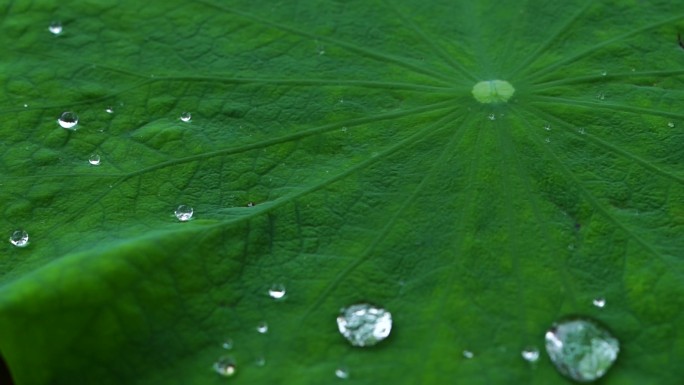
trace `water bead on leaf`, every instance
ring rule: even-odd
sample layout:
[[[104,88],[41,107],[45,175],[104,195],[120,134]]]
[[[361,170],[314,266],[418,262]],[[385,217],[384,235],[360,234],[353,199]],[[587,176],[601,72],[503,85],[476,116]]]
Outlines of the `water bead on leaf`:
[[[75,112],[67,111],[61,114],[57,121],[60,126],[65,129],[72,130],[76,130],[76,126],[79,120],[78,116]]]
[[[48,28],[49,32],[53,34],[54,35],[58,35],[62,33],[63,29],[61,22],[57,21],[52,21],[54,22],[51,22]]]
[[[194,212],[192,207],[185,205],[179,205],[174,212],[175,215],[178,220],[182,222],[189,221],[192,217]]]
[[[184,122],[190,122],[192,118],[192,116],[190,112],[183,112],[180,117],[180,120]]]
[[[269,296],[274,299],[281,299],[285,296],[286,292],[284,285],[280,284],[275,284],[271,286],[271,287],[268,291]]]
[[[10,243],[17,247],[24,247],[28,245],[29,237],[28,233],[26,231],[20,230],[16,230],[11,234],[9,239]]]
[[[369,304],[362,303],[356,304],[341,310],[341,314],[337,318],[337,323],[339,331],[352,345],[361,347],[374,345],[388,337],[390,333],[392,325],[392,320],[391,313],[384,309],[373,306]]]
[[[218,374],[223,377],[229,377],[233,376],[236,372],[236,365],[233,359],[228,357],[222,357],[213,364],[213,370]]]
[[[88,160],[90,164],[95,166],[100,165],[100,156],[97,154],[92,154],[89,158],[89,160]]]

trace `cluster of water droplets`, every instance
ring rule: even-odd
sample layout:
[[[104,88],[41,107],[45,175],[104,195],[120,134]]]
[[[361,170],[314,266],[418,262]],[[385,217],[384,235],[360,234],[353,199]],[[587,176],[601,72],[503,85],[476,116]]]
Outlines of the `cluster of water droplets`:
[[[339,331],[343,337],[347,339],[352,345],[361,347],[374,345],[388,337],[391,331],[392,325],[392,317],[390,312],[384,309],[365,303],[360,303],[341,309],[341,313],[337,318],[337,323]]]

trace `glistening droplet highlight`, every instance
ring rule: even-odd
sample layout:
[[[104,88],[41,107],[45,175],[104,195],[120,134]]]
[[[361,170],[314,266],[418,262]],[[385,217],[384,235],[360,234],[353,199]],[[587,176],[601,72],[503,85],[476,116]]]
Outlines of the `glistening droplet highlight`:
[[[60,126],[65,129],[71,130],[75,130],[79,120],[78,116],[75,112],[67,111],[61,114],[57,121]]]
[[[184,122],[190,122],[192,118],[192,116],[190,112],[183,112],[180,116],[180,120]]]
[[[388,337],[392,327],[392,320],[391,313],[384,309],[365,303],[360,303],[341,309],[341,313],[337,318],[337,323],[339,331],[352,345],[361,347],[374,345]]]
[[[49,32],[53,34],[54,35],[58,35],[62,33],[63,29],[61,22],[57,21],[52,21],[54,22],[51,22],[48,28]]]
[[[620,349],[618,340],[613,337],[607,330],[593,321],[584,319],[575,319],[561,322],[552,326],[545,334],[546,350],[550,359],[561,374],[576,381],[583,382],[589,382],[601,378],[616,360]]]
[[[268,293],[269,296],[274,299],[281,299],[285,297],[286,291],[285,286],[281,284],[274,284],[269,288]]]
[[[175,215],[178,220],[182,222],[189,221],[192,217],[194,212],[192,207],[185,205],[179,205],[174,212]]]
[[[24,247],[28,245],[29,240],[29,236],[27,232],[23,230],[15,230],[10,236],[9,240],[11,244],[17,247]]]
[[[89,160],[88,160],[90,164],[96,166],[100,165],[100,156],[97,154],[92,154],[89,158]]]
[[[233,359],[229,357],[220,357],[213,365],[213,370],[218,374],[223,377],[230,377],[236,374],[236,365]]]
[[[539,349],[535,347],[531,346],[527,347],[521,351],[521,355],[524,360],[533,363],[538,361],[540,354]]]

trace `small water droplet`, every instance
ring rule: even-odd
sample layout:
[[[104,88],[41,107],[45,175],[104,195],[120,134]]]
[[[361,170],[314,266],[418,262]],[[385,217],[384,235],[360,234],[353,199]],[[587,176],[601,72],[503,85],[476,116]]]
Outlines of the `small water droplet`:
[[[233,348],[233,344],[234,344],[232,339],[227,339],[223,342],[222,347],[227,350],[231,350]]]
[[[180,120],[184,122],[190,122],[192,118],[192,116],[190,112],[183,112],[180,116]]]
[[[25,108],[28,108],[29,106],[29,105],[25,103],[24,105],[23,103],[23,107]]]
[[[178,220],[183,222],[188,221],[192,218],[193,214],[193,208],[189,206],[185,205],[179,205],[176,209],[174,213],[176,217]]]
[[[605,298],[599,297],[600,298],[595,298],[592,302],[593,305],[598,308],[602,308],[606,305],[606,301]]]
[[[539,349],[535,347],[531,346],[527,347],[521,351],[521,355],[525,361],[527,361],[533,363],[538,361],[540,354]]]
[[[75,130],[76,128],[75,127],[78,123],[78,115],[73,112],[67,111],[62,113],[60,117],[58,119],[58,123],[61,127],[66,129]]]
[[[96,165],[94,166],[100,165],[100,156],[97,154],[92,154],[89,158],[89,160],[88,160],[91,165]]]
[[[668,122],[668,127],[673,128],[675,127],[675,123],[673,122]]]
[[[49,32],[53,34],[54,35],[58,35],[62,33],[63,29],[62,23],[58,21],[54,21],[52,22],[51,22],[48,28]]]
[[[547,137],[545,140],[546,143],[550,143],[551,142],[550,138]]]
[[[11,235],[9,239],[10,243],[17,247],[24,247],[28,245],[29,237],[28,233],[26,231],[22,230],[15,230]]]
[[[273,284],[268,291],[269,296],[272,298],[277,299],[281,299],[285,296],[286,292],[285,286],[281,284]]]
[[[546,123],[544,126],[544,129],[548,131],[552,130],[551,129],[551,127],[550,123]]]
[[[257,326],[256,331],[262,334],[264,334],[268,332],[268,324],[265,322],[260,322]]]
[[[585,129],[584,127],[580,127],[579,129],[578,127],[578,133],[582,135],[586,134],[585,133]]]
[[[619,342],[606,330],[592,321],[580,319],[576,319],[562,322],[551,327],[545,334],[546,348],[549,357],[559,372],[565,376],[580,382],[586,382],[593,381],[603,376],[616,360],[619,352]]]
[[[462,353],[463,357],[467,359],[472,359],[474,357],[474,353],[473,352],[468,350],[464,350]]]
[[[388,337],[390,333],[392,325],[391,313],[384,309],[373,306],[365,303],[351,305],[350,307],[341,309],[341,313],[337,318],[337,323],[339,331],[353,346],[372,346]]]
[[[607,76],[607,73],[609,73],[605,70],[604,69],[601,73],[601,76]]]
[[[265,366],[266,362],[266,361],[265,357],[261,356],[260,356],[256,358],[255,363],[257,366],[261,367]]]
[[[596,98],[599,100],[605,100],[606,96],[604,92],[599,92],[598,94],[597,92]]]
[[[346,133],[348,130],[349,129],[345,126],[346,127],[342,127],[341,130],[341,131]]]
[[[345,379],[349,378],[349,372],[347,368],[345,367],[338,367],[335,371],[335,375],[336,377],[341,379]]]
[[[488,119],[492,121],[494,121],[496,119],[496,115],[493,113],[492,113],[488,115]]]
[[[111,107],[107,107],[105,110],[106,113],[110,114],[114,113],[114,109]]]
[[[235,363],[233,359],[228,357],[222,357],[213,364],[213,368],[215,372],[224,377],[229,377],[233,376],[236,372],[236,367]]]
[[[246,206],[249,207],[254,207],[255,205],[255,203],[251,201],[249,202],[248,202]]]

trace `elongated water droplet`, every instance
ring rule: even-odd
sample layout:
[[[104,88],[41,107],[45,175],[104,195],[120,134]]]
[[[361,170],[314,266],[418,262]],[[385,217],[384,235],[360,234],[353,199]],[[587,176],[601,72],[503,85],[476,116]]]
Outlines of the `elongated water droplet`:
[[[463,357],[467,359],[472,359],[474,357],[474,353],[473,352],[468,350],[464,350],[462,353]]]
[[[29,237],[28,233],[26,231],[22,230],[16,230],[11,234],[9,239],[10,243],[17,247],[24,247],[28,245]]]
[[[268,332],[268,324],[265,322],[260,322],[257,326],[256,331],[262,334],[264,334]]]
[[[107,107],[105,110],[106,113],[110,114],[114,113],[114,109],[111,107]]]
[[[183,222],[188,221],[192,218],[193,214],[193,208],[189,206],[185,205],[179,205],[174,212],[176,217],[178,220]]]
[[[60,117],[58,119],[58,124],[63,128],[71,130],[76,130],[75,126],[78,124],[78,115],[73,112],[67,111],[62,113]]]
[[[100,156],[97,154],[92,154],[89,158],[89,160],[88,160],[91,165],[96,165],[94,166],[100,165]]]
[[[380,308],[364,303],[353,305],[345,309],[341,309],[341,313],[337,318],[337,323],[339,331],[353,346],[372,346],[388,337],[390,333],[392,325],[391,313],[382,308]]]
[[[231,350],[233,348],[233,344],[234,344],[232,339],[227,339],[223,342],[222,347],[227,350]]]
[[[58,35],[62,33],[63,29],[61,22],[57,21],[52,21],[54,22],[51,22],[48,28],[49,32],[53,34],[54,35]]]
[[[347,368],[345,367],[338,367],[335,371],[335,375],[336,377],[341,379],[345,379],[349,378],[349,372]]]
[[[190,112],[183,112],[180,116],[180,120],[184,122],[190,122],[192,118],[192,116]]]
[[[532,363],[538,361],[540,354],[539,349],[535,347],[531,346],[529,346],[522,350],[521,355],[523,358],[525,360]]]
[[[268,291],[269,296],[272,298],[276,299],[280,299],[284,297],[286,293],[286,290],[283,284],[274,284]]]
[[[559,323],[550,328],[545,335],[547,353],[557,369],[562,374],[576,381],[583,382],[593,381],[603,376],[616,360],[619,352],[619,342],[606,330],[591,320],[576,319]]]
[[[228,357],[222,357],[213,364],[213,368],[215,372],[224,377],[229,377],[233,376],[236,372],[236,365],[233,359]]]
[[[598,308],[602,308],[606,305],[606,301],[605,298],[599,297],[600,298],[595,298],[592,302],[593,305]]]

